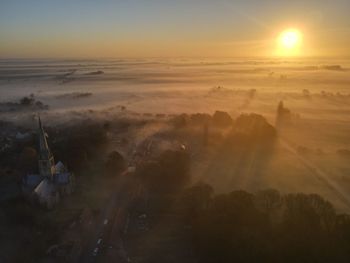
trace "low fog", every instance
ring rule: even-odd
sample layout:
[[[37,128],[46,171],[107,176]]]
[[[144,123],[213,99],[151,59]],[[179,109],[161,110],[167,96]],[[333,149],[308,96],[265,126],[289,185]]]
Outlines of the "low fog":
[[[240,189],[254,192],[272,187],[283,193],[317,193],[331,201],[339,211],[350,212],[350,179],[349,175],[350,131],[349,117],[350,107],[350,65],[348,61],[314,59],[296,60],[251,60],[247,59],[222,61],[181,59],[175,60],[144,60],[98,60],[94,61],[18,60],[2,61],[0,65],[0,119],[16,123],[33,130],[36,126],[35,116],[39,113],[47,126],[69,125],[79,120],[94,120],[102,122],[120,120],[139,123],[146,120],[146,124],[136,125],[130,137],[134,144],[139,144],[149,137],[170,132],[169,121],[181,114],[203,113],[213,115],[215,111],[227,112],[234,120],[242,114],[256,113],[262,115],[277,131],[277,139],[269,146],[268,153],[255,148],[250,155],[243,156],[224,149],[230,128],[214,128],[210,126],[208,130],[210,143],[203,149],[196,140],[182,139],[192,152],[191,179],[193,183],[201,181],[210,184],[218,194]],[[203,134],[203,127],[190,124],[186,131],[197,139]],[[160,150],[171,146],[166,143],[159,143]],[[283,100],[283,110],[276,109]],[[231,142],[230,147],[235,148],[235,144]]]

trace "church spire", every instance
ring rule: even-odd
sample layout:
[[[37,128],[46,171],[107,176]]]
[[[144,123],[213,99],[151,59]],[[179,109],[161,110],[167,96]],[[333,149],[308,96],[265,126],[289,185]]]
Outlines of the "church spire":
[[[38,133],[39,141],[39,168],[40,174],[47,177],[52,178],[55,171],[54,160],[53,156],[49,148],[47,140],[47,135],[43,128],[40,117],[40,115],[38,119],[39,125]]]
[[[40,158],[43,159],[49,159],[51,156],[52,155],[49,148],[47,141],[47,135],[43,128],[40,117],[39,115],[39,132],[38,130],[39,138],[39,142]]]

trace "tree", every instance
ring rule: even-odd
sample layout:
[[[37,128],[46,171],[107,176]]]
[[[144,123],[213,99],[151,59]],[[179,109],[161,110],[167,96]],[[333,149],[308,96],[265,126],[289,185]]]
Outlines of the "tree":
[[[282,199],[280,194],[277,190],[273,189],[266,189],[268,190],[263,190],[258,192],[255,198],[258,207],[262,209],[265,213],[270,213],[274,210],[280,208],[282,204]]]
[[[213,116],[213,124],[217,126],[223,127],[227,127],[232,125],[233,121],[231,117],[227,112],[221,111],[216,111]]]
[[[206,211],[209,207],[214,190],[211,186],[202,182],[200,182],[191,187],[186,189],[183,194],[183,202],[187,210],[187,213],[190,219],[192,219],[200,214],[201,211]]]
[[[32,94],[28,97],[24,97],[20,99],[20,104],[24,106],[28,106],[33,104],[35,100],[34,95],[35,94]]]
[[[126,167],[126,162],[124,158],[119,152],[115,151],[114,151],[109,154],[108,159],[106,163],[106,170],[109,175],[114,175],[118,174],[123,171]]]

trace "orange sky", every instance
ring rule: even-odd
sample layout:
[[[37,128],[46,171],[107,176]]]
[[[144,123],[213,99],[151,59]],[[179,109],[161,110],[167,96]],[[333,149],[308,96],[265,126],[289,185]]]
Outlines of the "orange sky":
[[[350,9],[350,1],[342,0],[327,1],[323,0],[293,1],[266,0],[263,5],[259,0],[235,1],[228,0],[208,1],[185,0],[171,1],[167,0],[131,1],[113,1],[109,0],[93,1],[71,1],[65,0],[54,3],[42,0],[34,1],[15,0],[0,4],[0,57],[176,57],[180,56],[193,57],[272,56],[276,55],[321,56],[350,56],[350,21],[348,13]],[[298,52],[278,52],[278,35],[287,28],[296,28],[302,32],[303,40],[300,44]]]

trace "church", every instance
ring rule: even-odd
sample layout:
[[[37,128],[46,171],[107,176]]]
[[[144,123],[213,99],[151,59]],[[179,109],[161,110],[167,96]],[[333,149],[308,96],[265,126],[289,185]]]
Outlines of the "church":
[[[59,201],[61,197],[71,194],[74,189],[74,174],[69,172],[62,162],[58,161],[55,165],[54,157],[50,150],[47,140],[47,135],[42,125],[40,117],[39,116],[38,139],[39,152],[38,155],[38,160],[39,174],[28,174],[23,177],[22,182],[22,190],[24,194],[32,200],[49,209],[52,209]]]

